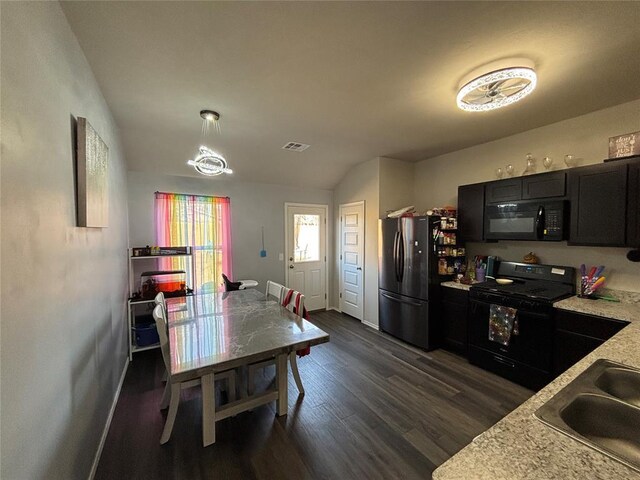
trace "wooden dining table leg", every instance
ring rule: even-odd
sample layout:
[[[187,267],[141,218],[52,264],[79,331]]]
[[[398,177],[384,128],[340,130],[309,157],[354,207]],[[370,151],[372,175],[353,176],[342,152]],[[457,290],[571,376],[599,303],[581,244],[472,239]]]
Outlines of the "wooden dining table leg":
[[[201,380],[202,396],[202,422],[203,446],[205,447],[214,443],[215,443],[215,399],[214,374],[203,375]]]
[[[277,405],[277,416],[287,415],[288,409],[288,370],[287,366],[288,354],[278,354],[276,361],[276,372],[278,396]]]

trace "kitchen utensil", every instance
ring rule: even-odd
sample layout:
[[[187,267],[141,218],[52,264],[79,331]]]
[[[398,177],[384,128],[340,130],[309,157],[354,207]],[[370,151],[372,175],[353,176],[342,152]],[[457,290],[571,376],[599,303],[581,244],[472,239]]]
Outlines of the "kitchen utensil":
[[[496,282],[499,284],[503,285],[512,284],[513,282],[514,281],[510,279],[498,278],[497,277]]]
[[[606,278],[606,277],[603,276],[598,279],[595,283],[588,288],[587,293],[588,295],[592,295],[604,282]]]
[[[595,298],[607,301],[620,303],[620,301],[618,298],[608,295],[596,295]]]

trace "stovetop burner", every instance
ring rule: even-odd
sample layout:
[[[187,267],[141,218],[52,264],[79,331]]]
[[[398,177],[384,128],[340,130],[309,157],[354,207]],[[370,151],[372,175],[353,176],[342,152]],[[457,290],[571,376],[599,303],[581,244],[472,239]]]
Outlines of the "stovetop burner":
[[[496,277],[501,278],[509,278],[515,282],[511,284],[502,285],[491,279],[485,282],[473,285],[470,290],[496,293],[511,297],[525,298],[550,303],[574,294],[575,290],[574,276],[576,271],[571,267],[563,267],[544,265],[530,265],[511,262],[501,262]]]

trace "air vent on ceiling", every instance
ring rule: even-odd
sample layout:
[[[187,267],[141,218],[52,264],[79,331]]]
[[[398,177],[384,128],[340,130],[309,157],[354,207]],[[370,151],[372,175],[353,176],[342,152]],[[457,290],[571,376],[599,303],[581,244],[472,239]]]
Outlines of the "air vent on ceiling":
[[[311,146],[309,145],[296,142],[289,142],[283,146],[282,149],[293,151],[301,152],[305,150]]]

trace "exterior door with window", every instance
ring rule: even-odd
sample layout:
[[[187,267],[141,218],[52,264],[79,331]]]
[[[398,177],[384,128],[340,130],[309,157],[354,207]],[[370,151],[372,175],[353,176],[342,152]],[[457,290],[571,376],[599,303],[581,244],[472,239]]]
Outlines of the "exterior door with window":
[[[326,220],[328,207],[323,205],[302,205],[286,204],[286,211],[286,278],[286,285],[304,294],[305,298],[305,306],[308,311],[326,308]]]

